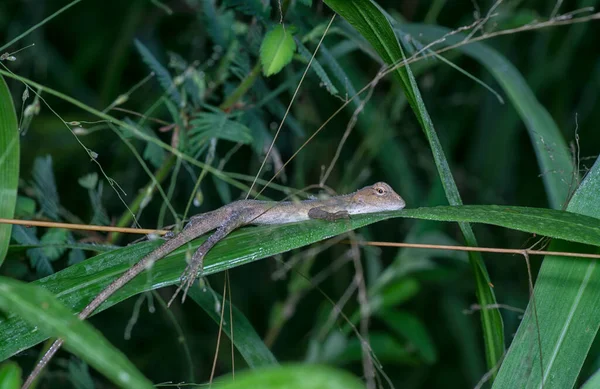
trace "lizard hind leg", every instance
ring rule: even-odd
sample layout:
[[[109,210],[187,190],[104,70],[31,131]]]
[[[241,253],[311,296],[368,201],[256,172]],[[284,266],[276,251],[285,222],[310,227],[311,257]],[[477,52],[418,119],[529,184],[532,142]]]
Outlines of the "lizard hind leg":
[[[168,304],[169,307],[175,299],[179,292],[183,290],[182,303],[185,301],[188,291],[194,283],[199,274],[203,271],[204,257],[217,243],[228,235],[232,231],[244,223],[243,215],[241,213],[235,212],[219,227],[215,231],[198,249],[194,254],[188,265],[182,274],[180,280],[180,285],[171,299]]]
[[[187,295],[188,291],[193,285],[197,278],[203,271],[203,265],[204,257],[207,252],[203,250],[205,243],[194,253],[190,262],[184,271],[181,275],[180,280],[180,284],[168,304],[168,308],[175,299],[179,293],[183,290],[182,303],[184,302]]]

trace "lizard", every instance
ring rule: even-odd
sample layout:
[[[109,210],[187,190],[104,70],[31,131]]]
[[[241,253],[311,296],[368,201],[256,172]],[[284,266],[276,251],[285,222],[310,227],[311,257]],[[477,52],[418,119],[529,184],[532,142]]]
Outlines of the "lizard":
[[[89,316],[112,295],[123,286],[156,262],[183,245],[211,231],[216,230],[201,245],[193,255],[181,277],[181,283],[174,296],[182,289],[184,290],[183,299],[202,270],[204,258],[211,248],[235,229],[247,225],[277,225],[305,221],[311,219],[319,219],[329,221],[348,218],[352,215],[399,210],[405,208],[405,201],[387,183],[379,182],[349,194],[335,196],[325,199],[311,199],[300,201],[285,201],[239,200],[212,211],[191,217],[183,230],[167,239],[164,243],[144,257],[101,291],[78,315],[82,321]],[[43,356],[30,374],[22,389],[28,388],[65,341],[57,339]]]

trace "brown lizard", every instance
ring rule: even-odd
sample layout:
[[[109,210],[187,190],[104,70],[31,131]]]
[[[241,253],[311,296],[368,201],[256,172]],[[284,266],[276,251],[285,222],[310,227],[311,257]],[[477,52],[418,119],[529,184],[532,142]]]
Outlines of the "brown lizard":
[[[183,230],[143,258],[100,292],[78,315],[81,320],[85,319],[113,294],[131,280],[158,261],[181,246],[210,231],[216,230],[196,251],[181,277],[181,284],[175,295],[183,288],[185,297],[187,291],[193,284],[197,276],[202,272],[203,260],[208,251],[216,244],[234,230],[242,226],[252,224],[257,225],[284,224],[315,219],[331,221],[343,218],[347,218],[351,215],[400,210],[405,207],[405,202],[388,184],[380,182],[373,185],[365,187],[351,194],[335,196],[322,200],[311,199],[297,202],[289,201],[278,202],[251,200],[242,200],[231,203],[213,211],[193,216]],[[40,360],[23,385],[23,389],[28,388],[64,342],[58,338]]]

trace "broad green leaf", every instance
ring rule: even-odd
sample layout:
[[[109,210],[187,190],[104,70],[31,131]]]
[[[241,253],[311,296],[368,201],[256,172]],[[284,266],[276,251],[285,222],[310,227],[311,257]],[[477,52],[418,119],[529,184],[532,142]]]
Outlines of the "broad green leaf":
[[[600,268],[598,260],[575,260],[547,255],[539,272],[534,291],[535,300],[531,299],[526,312],[500,370],[494,388],[512,388],[517,381],[523,388],[572,388],[576,384],[579,373],[600,325]],[[567,210],[600,219],[600,160],[598,158],[569,203]],[[553,242],[548,250],[600,252],[598,248],[582,247],[569,242]],[[585,229],[574,225],[570,228],[574,234],[582,233]],[[586,239],[585,243],[600,246],[599,242]]]
[[[260,59],[262,66],[263,74],[268,77],[269,76],[277,73],[292,60],[293,55],[296,49],[296,45],[289,27],[279,24],[266,34],[260,48]]]
[[[342,233],[393,217],[422,218],[432,220],[487,223],[540,235],[589,244],[600,245],[600,219],[557,210],[515,207],[475,206],[423,208],[376,214],[354,216],[350,219],[333,222],[314,221],[276,226],[247,227],[240,229],[214,247],[206,256],[204,274],[209,275],[310,244]],[[157,247],[161,242],[153,241],[137,244],[101,254],[35,282],[56,295],[61,302],[74,311],[79,311],[107,285],[145,255]],[[145,291],[178,283],[185,266],[186,252],[194,250],[205,240],[201,238],[196,240],[188,247],[183,247],[167,256],[165,260],[155,263],[151,270],[129,282],[100,307],[101,311],[131,296]],[[46,336],[13,315],[0,323],[0,361],[44,340]]]
[[[17,199],[17,190],[19,174],[19,151],[20,149],[16,115],[11,95],[5,80],[0,75],[0,218],[13,218]],[[0,224],[0,266],[4,260],[11,235],[11,226],[7,224]]]
[[[230,330],[233,326],[234,332],[233,340],[236,347],[250,368],[257,368],[272,365],[277,365],[278,363],[275,357],[264,343],[243,313],[234,306],[231,306],[232,310],[232,323],[229,319],[230,301],[225,301],[225,307],[221,307],[222,301],[222,296],[217,293],[207,286],[201,289],[197,287],[189,289],[189,296],[199,305],[204,309],[217,325],[220,323],[221,309],[224,310],[226,317],[223,332],[231,339]]]
[[[283,388],[288,389],[357,389],[364,388],[363,383],[356,377],[345,371],[325,366],[315,365],[288,365],[286,366],[269,368],[236,374],[234,380],[233,378],[221,381],[211,386],[216,389],[244,389],[248,388],[277,389]]]
[[[25,283],[4,277],[0,277],[0,309],[6,313],[10,318],[20,317],[33,327],[32,331],[63,338],[68,349],[79,357],[87,362],[117,385],[124,388],[153,388],[152,384],[140,373],[122,353],[115,348],[96,330],[86,322],[82,321],[63,305],[47,290],[38,286]]]
[[[404,53],[388,20],[379,7],[371,0],[325,0],[326,4],[343,17],[372,45],[386,64],[390,65],[398,63],[406,58]],[[415,79],[408,65],[395,70],[394,74],[402,86],[411,107],[427,138],[448,202],[452,205],[462,205],[462,200],[443,149],[421,96]],[[490,369],[494,369],[500,362],[504,353],[504,339],[502,317],[497,309],[487,309],[481,311],[481,316],[486,353],[487,364]],[[475,280],[475,285],[478,301],[481,306],[490,306],[497,303],[491,285],[482,257],[479,253],[470,252],[469,257]],[[466,242],[470,246],[477,246],[476,238],[470,226],[465,223],[459,223],[460,227]]]

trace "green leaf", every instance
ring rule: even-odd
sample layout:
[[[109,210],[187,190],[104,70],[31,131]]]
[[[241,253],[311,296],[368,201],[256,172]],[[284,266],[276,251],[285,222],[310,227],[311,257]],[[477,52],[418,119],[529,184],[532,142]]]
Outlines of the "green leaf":
[[[255,368],[278,364],[277,360],[264,343],[243,313],[234,306],[232,306],[232,324],[226,318],[223,331],[231,340],[230,325],[234,328],[234,336],[233,340],[237,349],[251,368]],[[199,305],[204,309],[217,325],[220,323],[220,318],[222,308],[229,318],[230,302],[226,301],[224,307],[221,307],[223,297],[207,286],[202,288],[194,287],[189,290],[189,296]]]
[[[19,152],[20,148],[16,114],[10,92],[4,78],[0,76],[0,218],[13,218],[14,216],[17,199],[17,190],[19,174]],[[0,265],[3,263],[9,244],[11,232],[11,226],[7,224],[0,224]]]
[[[122,353],[115,348],[96,330],[86,322],[82,321],[57,300],[50,292],[38,286],[24,283],[4,277],[0,277],[0,309],[6,313],[11,318],[18,316],[34,326],[33,332],[41,332],[48,336],[59,337],[65,340],[65,346],[72,352],[90,364],[117,385],[124,388],[153,388],[152,384],[140,373]]]
[[[289,27],[285,28],[283,25],[279,24],[265,35],[260,50],[260,57],[263,73],[267,77],[277,73],[292,60],[293,54],[296,49],[296,45]]]
[[[42,212],[47,216],[53,220],[59,220],[59,211],[60,203],[54,175],[52,158],[49,154],[44,157],[36,157],[32,171],[33,185],[35,191],[35,195],[41,207]]]
[[[221,381],[212,385],[215,389],[244,389],[248,388],[277,389],[283,388],[288,389],[364,389],[363,383],[356,377],[345,371],[325,366],[313,365],[289,365],[287,366],[257,370],[250,372],[245,372],[235,375],[235,379],[232,378]]]
[[[31,264],[36,270],[37,274],[40,276],[46,276],[54,273],[50,260],[46,255],[42,247],[37,247],[26,250],[26,252]],[[13,226],[12,238],[18,243],[25,245],[41,246],[41,242],[37,238],[35,228],[25,228],[18,225]]]
[[[18,364],[14,362],[7,362],[0,365],[0,389],[17,389],[21,387],[22,382],[21,377],[22,371]]]
[[[466,205],[454,207],[450,206],[410,209],[399,212],[394,212],[404,217],[443,221],[452,221],[490,224],[544,236],[593,245],[600,246],[600,215],[593,217],[566,211],[562,211],[550,209],[512,206],[484,205]]]
[[[600,268],[598,260],[572,260],[560,257],[546,256],[539,272],[534,291],[535,300],[531,299],[526,312],[499,372],[494,388],[512,388],[517,381],[523,388],[572,388],[576,384],[579,373],[600,325],[600,284]],[[598,199],[600,192],[600,160],[598,158],[569,203],[567,210],[585,215],[600,219],[600,203]],[[565,242],[553,242],[548,250],[571,251],[600,252],[597,247],[593,249]],[[600,246],[600,240],[583,239],[578,242]],[[570,229],[573,234],[579,234],[580,227],[573,225]]]
[[[51,228],[45,233],[40,240],[40,242],[44,247],[41,248],[47,258],[51,261],[58,259],[66,251],[66,247],[63,244],[67,242],[68,236],[68,232],[66,229],[56,228]]]
[[[325,0],[326,4],[343,17],[372,45],[387,65],[395,64],[405,59],[404,53],[388,20],[377,4],[370,0]],[[421,96],[415,79],[408,65],[395,70],[394,74],[402,86],[411,107],[427,138],[448,202],[452,205],[462,205],[462,200],[443,149]],[[488,368],[495,369],[502,359],[504,352],[504,339],[502,317],[497,309],[487,309],[481,311],[481,316]],[[479,253],[470,252],[469,257],[475,280],[475,285],[478,301],[481,306],[489,306],[497,304],[482,257]],[[477,242],[471,227],[462,222],[459,226],[466,242],[470,246],[477,246]]]

